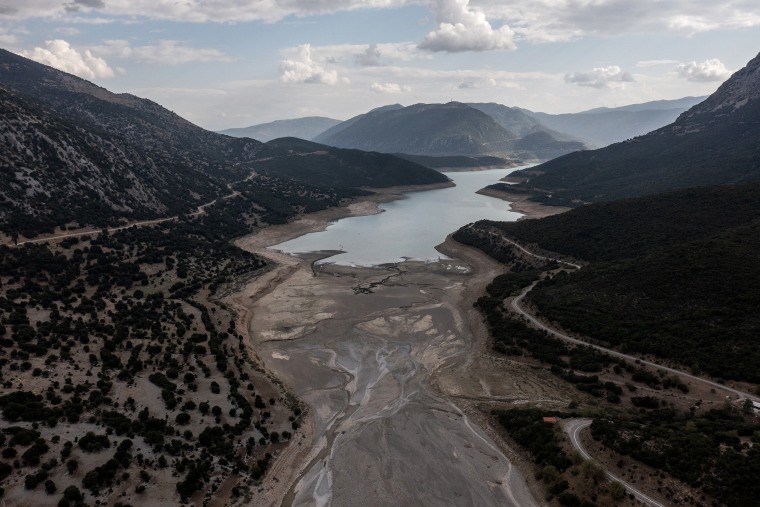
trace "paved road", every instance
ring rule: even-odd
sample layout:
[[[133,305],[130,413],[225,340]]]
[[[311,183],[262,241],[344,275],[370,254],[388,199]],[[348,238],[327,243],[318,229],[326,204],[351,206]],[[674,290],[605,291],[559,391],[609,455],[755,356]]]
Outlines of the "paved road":
[[[580,434],[582,430],[590,426],[593,420],[588,419],[570,419],[562,422],[563,428],[568,435],[573,446],[580,453],[584,459],[589,460],[593,458],[583,446],[580,441]],[[610,480],[619,482],[629,493],[634,495],[641,502],[652,507],[666,507],[665,505],[648,496],[611,472],[605,470],[605,474]]]
[[[27,244],[43,243],[50,241],[72,237],[79,237],[91,234],[99,234],[103,229],[86,229],[72,232],[22,241],[12,244],[8,244],[8,246],[21,246]],[[116,232],[133,227],[141,227],[150,225],[154,225],[178,219],[178,215],[168,217],[134,222],[121,226],[104,229],[110,233]],[[198,206],[196,211],[188,214],[189,218],[205,214],[207,208],[217,203],[219,199],[225,200],[239,196],[239,192],[233,190],[231,193]],[[248,181],[254,174],[253,174],[243,181]]]
[[[740,398],[746,398],[760,402],[760,397],[683,371],[611,349],[589,343],[585,341],[571,337],[545,324],[521,305],[524,298],[535,286],[537,282],[535,282],[523,290],[520,295],[512,301],[511,306],[518,314],[524,317],[537,327],[560,339],[573,344],[588,346],[605,353],[611,356],[638,362],[656,369],[681,376],[730,393]],[[581,269],[580,265],[539,255],[530,251],[510,240],[506,240],[528,255],[543,260],[555,260],[559,263],[577,269]]]

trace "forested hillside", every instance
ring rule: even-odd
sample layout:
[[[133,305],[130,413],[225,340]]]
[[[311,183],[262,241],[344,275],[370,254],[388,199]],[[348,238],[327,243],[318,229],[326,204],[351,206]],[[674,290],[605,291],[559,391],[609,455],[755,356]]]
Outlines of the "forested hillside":
[[[760,264],[756,261],[760,242],[760,184],[692,189],[657,196],[592,205],[549,218],[512,223],[480,222],[461,230],[455,237],[498,257],[499,250],[493,246],[502,234],[547,250],[573,256],[591,263],[581,269],[542,281],[529,294],[530,303],[535,304],[543,317],[601,343],[639,354],[652,354],[675,361],[686,367],[721,378],[760,382],[756,366],[760,358],[760,317],[754,309],[760,307],[760,290],[755,282],[760,278]]]

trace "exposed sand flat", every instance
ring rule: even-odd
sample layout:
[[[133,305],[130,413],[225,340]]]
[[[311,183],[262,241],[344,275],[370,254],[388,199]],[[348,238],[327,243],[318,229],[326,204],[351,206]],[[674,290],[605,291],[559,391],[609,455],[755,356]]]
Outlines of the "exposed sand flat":
[[[476,193],[504,200],[510,202],[510,210],[517,212],[524,213],[526,216],[520,219],[535,218],[541,218],[565,212],[572,208],[557,206],[548,206],[529,200],[530,195],[517,193],[500,191],[489,188],[483,188]],[[501,179],[506,181],[506,178]]]
[[[409,262],[377,268],[359,268],[330,265],[312,266],[319,253],[299,259],[264,247],[325,226],[334,216],[377,212],[372,202],[356,204],[346,211],[332,210],[242,239],[238,244],[280,263],[268,274],[255,280],[232,300],[241,310],[241,323],[248,331],[251,347],[266,369],[284,382],[290,390],[310,407],[304,430],[299,430],[289,448],[275,461],[265,493],[270,505],[356,505],[357,498],[367,505],[537,505],[519,471],[506,459],[504,443],[496,440],[475,420],[483,417],[457,397],[475,400],[481,395],[502,394],[501,383],[491,374],[478,375],[480,358],[486,336],[479,315],[470,313],[472,297],[502,269],[484,257],[476,264],[450,259],[433,263]],[[449,242],[445,254],[457,256],[457,243]],[[467,377],[464,390],[454,388]]]
[[[519,476],[494,442],[448,399],[440,395],[430,384],[430,374],[445,361],[463,360],[471,350],[465,326],[450,296],[457,294],[465,278],[440,264],[406,263],[387,269],[362,269],[327,266],[315,276],[305,260],[297,271],[251,306],[250,334],[266,368],[280,378],[312,408],[311,418],[314,435],[309,456],[285,497],[286,505],[354,505],[358,497],[369,505],[533,505],[532,499]],[[367,294],[355,294],[354,287],[386,279],[389,274],[397,274]]]

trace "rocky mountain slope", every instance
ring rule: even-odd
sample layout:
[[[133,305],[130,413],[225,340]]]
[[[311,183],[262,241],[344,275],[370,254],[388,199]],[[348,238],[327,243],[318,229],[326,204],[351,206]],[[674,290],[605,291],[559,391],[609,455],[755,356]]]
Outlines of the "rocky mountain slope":
[[[331,118],[314,116],[316,117],[307,117],[274,121],[242,128],[232,128],[220,131],[219,133],[235,137],[246,137],[265,142],[275,139],[286,137],[293,137],[301,139],[310,140],[330,128],[342,122]]]
[[[231,137],[204,130],[153,102],[127,94],[115,94],[84,80],[0,49],[0,143],[4,148],[0,153],[0,230],[10,235],[32,236],[61,227],[104,226],[195,211],[198,206],[230,192],[230,185],[249,176],[261,158],[272,166],[272,157],[284,157],[276,165],[281,174],[287,172],[289,164],[301,165],[314,156],[321,162],[325,157],[310,148],[295,157],[283,152],[273,153],[257,140]],[[355,153],[333,150],[330,155],[341,169],[331,175],[359,173],[372,177],[351,179],[353,185],[369,186],[379,181],[388,186],[403,184],[423,184],[444,177],[424,167],[387,155],[380,165],[374,157],[357,157]],[[338,186],[350,186],[336,177],[331,179]],[[298,140],[290,139],[298,152]],[[372,170],[384,172],[375,176]]]
[[[528,175],[530,179],[522,188],[539,193],[538,199],[551,203],[563,204],[613,200],[696,186],[728,184],[760,180],[760,64],[759,55],[730,78],[712,95],[680,116],[676,122],[643,136],[597,150],[572,153],[533,168]]]
[[[208,132],[150,101],[125,94],[115,94],[79,78],[31,61],[0,49],[0,141],[4,146],[0,158],[4,176],[0,182],[0,214],[4,230],[32,234],[61,225],[107,225],[120,218],[138,219],[191,211],[197,206],[227,192],[226,184],[247,174],[239,163],[251,160],[261,143],[246,139],[236,139]]]

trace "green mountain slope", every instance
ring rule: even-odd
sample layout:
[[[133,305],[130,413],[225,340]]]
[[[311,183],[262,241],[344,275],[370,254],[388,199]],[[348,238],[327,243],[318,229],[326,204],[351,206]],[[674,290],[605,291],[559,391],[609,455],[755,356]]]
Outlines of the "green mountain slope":
[[[378,188],[402,185],[418,185],[446,183],[450,180],[442,173],[396,156],[381,153],[335,148],[316,143],[293,138],[285,138],[271,141],[265,144],[258,156],[255,169],[258,173],[288,178],[315,185],[338,187],[374,187]]]
[[[365,114],[341,130],[316,137],[316,141],[338,147],[358,149],[388,153],[402,153],[424,155],[480,155],[506,153],[515,137],[496,123],[493,119],[484,113],[461,103],[452,102],[447,104],[417,104],[399,109],[391,108],[384,108]]]
[[[585,268],[540,283],[528,296],[546,320],[559,322],[564,328],[620,349],[643,354],[653,354],[720,378],[760,382],[757,363],[760,358],[760,316],[756,310],[760,305],[760,265],[757,261],[757,252],[760,247],[760,184],[689,189],[661,195],[591,205],[549,218],[512,223],[478,222],[459,236],[488,251],[488,231],[507,235],[548,250],[591,261]]]

